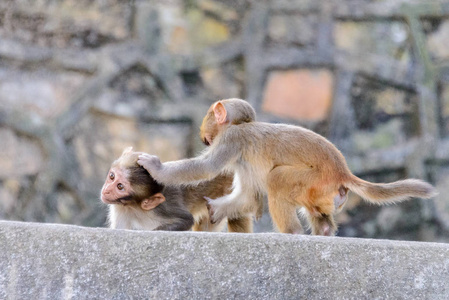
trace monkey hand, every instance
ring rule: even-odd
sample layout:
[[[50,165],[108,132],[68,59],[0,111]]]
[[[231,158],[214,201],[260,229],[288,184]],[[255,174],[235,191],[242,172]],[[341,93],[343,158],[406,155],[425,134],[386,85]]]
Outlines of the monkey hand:
[[[145,153],[143,153],[139,155],[137,163],[149,172],[152,176],[156,178],[158,173],[162,168],[162,164],[159,158],[159,157]]]
[[[207,201],[206,206],[208,210],[210,218],[210,222],[213,224],[221,222],[221,221],[224,217],[225,216],[220,216],[216,208],[214,208],[214,199],[204,196],[204,199]]]

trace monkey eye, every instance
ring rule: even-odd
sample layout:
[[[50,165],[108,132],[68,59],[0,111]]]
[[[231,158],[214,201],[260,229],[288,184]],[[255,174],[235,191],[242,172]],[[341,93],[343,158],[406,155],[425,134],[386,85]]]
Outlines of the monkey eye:
[[[110,172],[109,177],[112,181],[113,180],[115,179],[115,174],[112,172]]]
[[[119,190],[123,190],[124,189],[124,185],[122,183],[118,183],[117,186],[117,187]]]

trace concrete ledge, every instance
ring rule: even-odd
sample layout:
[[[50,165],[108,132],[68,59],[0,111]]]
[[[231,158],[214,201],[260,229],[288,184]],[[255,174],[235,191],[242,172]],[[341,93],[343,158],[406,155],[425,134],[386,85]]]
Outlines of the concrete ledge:
[[[449,244],[426,243],[284,235],[280,234],[242,234],[154,232],[142,232],[58,225],[11,222],[0,221],[0,299],[237,299],[449,299]]]

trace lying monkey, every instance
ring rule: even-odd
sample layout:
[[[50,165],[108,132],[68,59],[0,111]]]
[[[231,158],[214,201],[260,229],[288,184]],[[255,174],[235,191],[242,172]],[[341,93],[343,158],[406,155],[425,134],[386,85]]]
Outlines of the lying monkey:
[[[196,186],[186,187],[165,186],[156,182],[145,169],[137,164],[138,157],[141,152],[133,152],[131,147],[126,149],[118,159],[114,161],[101,191],[101,199],[104,203],[109,204],[109,218],[110,228],[123,229],[180,231],[189,229],[193,226],[194,231],[221,231],[225,222],[211,224],[204,196],[219,197],[229,192],[232,182],[232,176],[220,175],[214,179]],[[252,220],[250,216],[246,216],[228,221],[228,232],[252,232]]]
[[[334,235],[337,229],[333,215],[339,211],[346,202],[349,189],[368,201],[377,204],[393,203],[413,197],[428,198],[435,196],[436,192],[433,186],[420,180],[410,179],[384,184],[372,183],[362,180],[351,173],[342,154],[333,144],[320,135],[301,127],[282,124],[272,124],[255,121],[255,111],[247,102],[239,99],[229,99],[216,102],[211,106],[203,120],[201,128],[201,136],[205,144],[211,146],[201,155],[191,159],[162,163],[158,157],[145,154],[140,155],[138,163],[150,172],[157,181],[166,184],[184,184],[198,182],[212,178],[224,170],[234,172],[233,191],[229,194],[209,201],[212,219],[218,221],[225,217],[237,218],[260,207],[260,197],[253,196],[261,193],[268,194],[269,210],[274,223],[281,233],[302,233],[302,229],[296,213],[298,207],[304,208],[312,230],[312,234]]]

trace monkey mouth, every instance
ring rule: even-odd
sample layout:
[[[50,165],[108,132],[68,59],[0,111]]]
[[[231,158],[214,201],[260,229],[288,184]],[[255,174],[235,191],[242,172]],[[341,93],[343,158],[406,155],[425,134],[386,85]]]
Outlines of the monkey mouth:
[[[103,203],[108,204],[116,204],[118,203],[114,200],[112,200],[105,198],[102,194],[100,198]]]
[[[120,202],[120,199],[112,199],[108,198],[103,195],[102,194],[100,198],[103,203],[108,204],[122,204],[122,202]]]
[[[102,194],[101,198],[102,202],[108,204],[115,204],[126,205],[131,203],[134,202],[134,199],[132,195],[125,196],[117,199],[109,199],[105,198]]]

